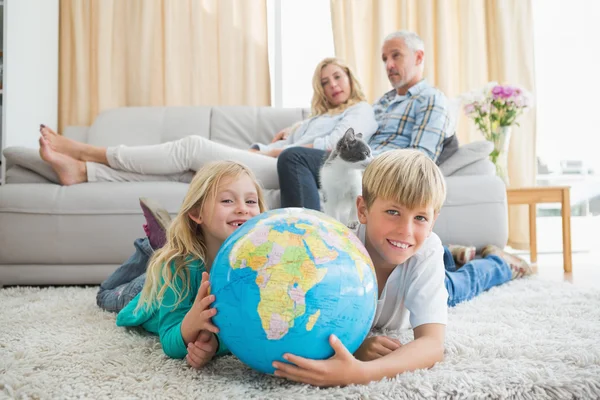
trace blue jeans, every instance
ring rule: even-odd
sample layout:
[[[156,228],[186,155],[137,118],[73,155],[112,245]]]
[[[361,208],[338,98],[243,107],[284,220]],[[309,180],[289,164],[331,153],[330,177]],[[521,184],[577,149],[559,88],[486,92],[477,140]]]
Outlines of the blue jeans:
[[[279,156],[277,160],[277,166],[281,195],[281,207],[303,207],[320,211],[321,209],[318,189],[320,185],[320,181],[319,177],[320,169],[324,162],[327,152],[322,150],[302,147],[292,147],[283,151]]]
[[[495,255],[489,255],[485,258],[473,260],[461,267],[457,270],[453,257],[448,248],[444,246],[444,261],[446,272],[445,284],[448,294],[448,306],[453,307],[460,303],[471,299],[494,286],[498,286],[511,280],[512,272],[507,263],[499,257]]]
[[[116,270],[101,284],[96,298],[98,306],[107,311],[118,312],[124,308],[136,295],[140,293],[145,283],[146,273],[148,262],[154,251],[149,242],[149,238],[145,237],[134,241],[135,252],[129,259]]]

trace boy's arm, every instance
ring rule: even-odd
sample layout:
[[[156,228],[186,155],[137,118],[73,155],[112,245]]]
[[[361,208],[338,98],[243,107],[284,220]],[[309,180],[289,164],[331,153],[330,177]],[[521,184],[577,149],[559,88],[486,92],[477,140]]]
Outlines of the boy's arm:
[[[415,340],[385,356],[373,361],[362,362],[353,357],[338,339],[329,339],[335,352],[334,356],[326,360],[312,360],[288,354],[284,355],[285,359],[293,364],[289,364],[278,362],[273,363],[276,370],[275,375],[294,381],[306,383],[317,386],[341,386],[351,384],[365,384],[388,377],[393,377],[403,372],[432,367],[437,362],[443,360],[445,325],[439,324],[424,324],[414,329]]]
[[[443,360],[444,350],[445,325],[439,324],[424,324],[414,329],[414,340],[400,347],[396,350],[387,355],[376,360],[370,361],[365,363],[364,368],[365,374],[363,383],[380,380],[386,377],[393,377],[401,373],[418,369],[429,368],[438,362]]]

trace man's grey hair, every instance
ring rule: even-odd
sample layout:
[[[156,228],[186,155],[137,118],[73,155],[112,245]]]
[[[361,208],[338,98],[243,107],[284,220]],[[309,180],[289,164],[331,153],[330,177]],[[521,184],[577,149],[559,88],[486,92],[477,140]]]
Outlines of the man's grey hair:
[[[392,33],[386,36],[384,40],[384,43],[390,40],[398,38],[403,39],[405,43],[413,52],[419,50],[424,51],[425,50],[424,46],[424,42],[420,36],[413,32],[405,30],[401,30]]]

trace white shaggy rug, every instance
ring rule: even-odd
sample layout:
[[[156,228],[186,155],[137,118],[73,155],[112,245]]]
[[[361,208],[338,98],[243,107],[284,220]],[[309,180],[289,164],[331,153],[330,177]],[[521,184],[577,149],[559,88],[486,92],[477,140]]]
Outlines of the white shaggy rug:
[[[164,355],[156,338],[139,332],[116,327],[114,314],[101,311],[95,305],[96,288],[0,288],[0,398],[145,398],[202,399],[293,398],[412,399],[416,398],[585,399],[600,398],[600,290],[575,287],[568,283],[550,282],[532,278],[513,282],[492,290],[469,302],[450,310],[445,360],[429,370],[422,370],[364,386],[322,389],[287,382],[254,372],[243,365],[234,356],[222,357],[200,372],[188,368],[183,361],[169,359]],[[413,336],[410,332],[399,332],[403,343]]]

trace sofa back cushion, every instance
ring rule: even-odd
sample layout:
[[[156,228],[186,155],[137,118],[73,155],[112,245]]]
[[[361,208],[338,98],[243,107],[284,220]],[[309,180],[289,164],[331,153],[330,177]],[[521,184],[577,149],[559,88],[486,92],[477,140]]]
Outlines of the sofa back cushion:
[[[300,108],[280,108],[245,106],[192,106],[188,107],[125,107],[108,110],[99,114],[90,128],[87,143],[100,146],[129,145],[151,145],[179,139],[191,135],[198,135],[233,147],[244,148],[257,141],[269,142],[275,133],[307,116],[307,111]]]

